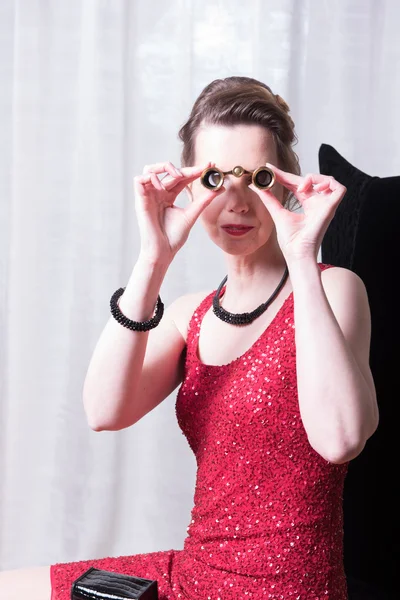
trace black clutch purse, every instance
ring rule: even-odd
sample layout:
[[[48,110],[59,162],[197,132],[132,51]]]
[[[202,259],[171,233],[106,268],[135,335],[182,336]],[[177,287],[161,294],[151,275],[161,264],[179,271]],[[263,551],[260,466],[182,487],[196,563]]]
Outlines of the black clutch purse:
[[[97,569],[92,567],[72,583],[71,600],[128,600],[135,599],[146,600],[158,600],[158,590],[157,581]]]

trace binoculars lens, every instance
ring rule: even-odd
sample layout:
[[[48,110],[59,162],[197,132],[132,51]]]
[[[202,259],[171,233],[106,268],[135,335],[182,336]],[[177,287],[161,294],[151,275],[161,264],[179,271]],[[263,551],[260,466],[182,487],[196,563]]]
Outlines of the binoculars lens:
[[[223,173],[217,170],[211,168],[207,170],[202,176],[201,183],[207,188],[213,190],[219,189],[222,186],[224,178]]]
[[[243,167],[237,166],[231,171],[225,173],[214,167],[209,168],[204,171],[201,176],[201,182],[204,187],[211,190],[217,190],[223,185],[225,174],[232,174],[236,177],[240,177],[244,174],[250,174],[244,170]],[[262,166],[252,173],[252,183],[260,189],[267,189],[273,186],[275,180],[275,176],[272,170],[267,167]]]
[[[273,178],[273,176],[270,170],[266,168],[261,168],[254,176],[254,183],[257,187],[262,189],[266,189],[271,186]]]

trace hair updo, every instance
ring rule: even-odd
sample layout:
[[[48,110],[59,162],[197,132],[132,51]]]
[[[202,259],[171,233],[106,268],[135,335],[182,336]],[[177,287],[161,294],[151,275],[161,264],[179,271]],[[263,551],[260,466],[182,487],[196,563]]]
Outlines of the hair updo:
[[[179,137],[183,143],[181,158],[182,167],[194,165],[194,153],[196,136],[202,124],[215,125],[258,124],[268,130],[272,135],[275,142],[278,160],[278,167],[294,174],[300,175],[300,169],[298,157],[292,148],[297,142],[294,123],[289,114],[289,105],[278,95],[274,95],[271,89],[263,83],[253,78],[236,76],[215,80],[205,87],[195,102],[187,122],[179,129]],[[285,207],[291,209],[297,206],[296,200],[289,191],[284,188],[284,201]]]

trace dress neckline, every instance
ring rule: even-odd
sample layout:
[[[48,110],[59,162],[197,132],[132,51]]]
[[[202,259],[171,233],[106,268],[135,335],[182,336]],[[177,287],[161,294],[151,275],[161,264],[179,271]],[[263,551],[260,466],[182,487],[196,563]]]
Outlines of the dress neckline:
[[[291,291],[281,305],[271,321],[254,342],[254,343],[239,356],[227,363],[216,365],[205,363],[199,358],[199,343],[201,326],[205,315],[212,306],[212,299],[215,293],[214,291],[204,299],[200,310],[196,311],[199,317],[197,324],[199,334],[194,336],[194,350],[193,354],[196,362],[204,368],[211,369],[221,369],[235,366],[239,361],[243,360],[248,353],[253,351],[256,346],[259,345],[263,338],[269,334],[270,329],[276,322],[281,315],[287,308],[291,300],[293,300],[293,291]]]
[[[191,349],[191,357],[199,368],[214,370],[215,372],[219,369],[225,369],[236,366],[249,352],[253,352],[254,350],[270,332],[271,328],[282,315],[288,309],[289,305],[293,306],[293,289],[287,296],[271,321],[251,346],[239,356],[231,361],[220,365],[215,365],[204,363],[199,356],[199,341],[201,325],[205,315],[212,305],[212,300],[216,290],[214,290],[203,300],[193,316],[190,326],[189,331],[192,330]],[[334,265],[318,262],[319,269],[323,271],[334,266]]]

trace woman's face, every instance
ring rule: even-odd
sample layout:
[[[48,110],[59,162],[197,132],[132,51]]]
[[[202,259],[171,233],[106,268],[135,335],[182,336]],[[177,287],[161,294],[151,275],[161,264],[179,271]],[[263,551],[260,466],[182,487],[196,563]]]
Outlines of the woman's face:
[[[244,175],[238,178],[233,175],[226,175],[223,184],[226,191],[217,196],[203,212],[200,218],[212,241],[227,253],[235,255],[249,255],[267,243],[274,229],[274,225],[269,213],[257,194],[248,187],[251,182],[251,175]],[[212,161],[221,171],[228,171],[239,165],[247,170],[252,171],[268,162],[277,165],[275,144],[271,134],[261,126],[241,124],[233,126],[205,125],[198,132],[195,144],[195,157],[194,164],[199,165]],[[193,202],[209,193],[198,178],[191,186]],[[275,184],[271,191],[282,203],[283,199],[282,186]],[[240,232],[226,227],[230,225],[248,226],[250,229]]]

